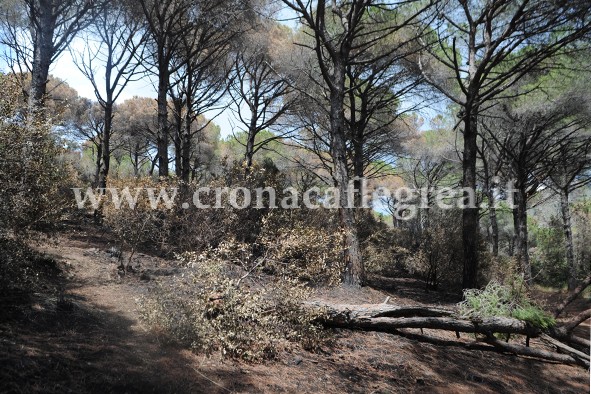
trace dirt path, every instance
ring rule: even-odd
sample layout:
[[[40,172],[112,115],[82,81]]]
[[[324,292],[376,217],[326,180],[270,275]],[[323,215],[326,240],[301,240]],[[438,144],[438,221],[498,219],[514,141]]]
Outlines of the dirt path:
[[[334,393],[338,392],[363,393],[436,392],[446,393],[499,392],[589,392],[588,371],[578,367],[560,365],[490,352],[470,351],[459,347],[442,347],[403,337],[384,334],[343,331],[337,332],[334,345],[319,354],[301,352],[280,355],[278,360],[262,365],[252,365],[223,360],[216,356],[209,358],[163,342],[161,338],[142,327],[136,301],[157,281],[145,279],[171,274],[174,270],[167,261],[140,254],[135,261],[148,276],[132,275],[120,276],[108,252],[111,245],[103,235],[82,230],[60,235],[53,243],[40,247],[43,251],[64,262],[68,268],[65,284],[65,302],[59,303],[57,299],[39,299],[32,307],[27,325],[18,331],[1,327],[0,377],[9,375],[11,383],[0,387],[2,392],[143,393]],[[366,288],[361,294],[331,294],[335,299],[357,297],[359,302],[383,300],[385,292]],[[410,293],[401,281],[387,293],[401,302],[413,302],[406,296]]]

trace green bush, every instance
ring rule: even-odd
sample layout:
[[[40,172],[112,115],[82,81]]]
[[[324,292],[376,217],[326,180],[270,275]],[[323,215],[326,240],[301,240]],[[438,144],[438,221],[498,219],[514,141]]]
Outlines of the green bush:
[[[525,288],[523,280],[519,277],[514,279],[513,283],[504,285],[494,280],[490,282],[484,290],[474,289],[469,289],[464,291],[464,300],[459,305],[459,309],[462,316],[474,319],[480,319],[490,317],[510,317],[522,320],[527,322],[534,326],[544,329],[548,328],[554,325],[555,321],[553,317],[534,304],[525,294]]]

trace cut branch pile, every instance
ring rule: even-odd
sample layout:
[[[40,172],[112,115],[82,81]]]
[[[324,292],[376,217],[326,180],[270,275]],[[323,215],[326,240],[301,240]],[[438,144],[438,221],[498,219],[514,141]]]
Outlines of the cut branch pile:
[[[405,335],[399,330],[408,328],[431,329],[453,331],[459,339],[461,333],[481,334],[485,338],[479,340],[491,345],[490,349],[519,355],[544,359],[569,364],[576,364],[589,367],[589,357],[584,353],[558,340],[561,338],[570,338],[573,330],[587,314],[578,316],[570,321],[564,326],[557,327],[546,334],[540,329],[524,321],[513,318],[503,317],[492,317],[472,320],[459,317],[454,311],[446,309],[417,306],[399,306],[386,304],[362,305],[333,304],[318,302],[312,302],[307,305],[316,308],[322,308],[325,312],[319,320],[324,326],[381,332]],[[493,334],[506,334],[508,338],[512,335],[526,335],[526,346],[500,341]],[[541,337],[550,345],[558,351],[550,351],[529,347],[529,338]]]

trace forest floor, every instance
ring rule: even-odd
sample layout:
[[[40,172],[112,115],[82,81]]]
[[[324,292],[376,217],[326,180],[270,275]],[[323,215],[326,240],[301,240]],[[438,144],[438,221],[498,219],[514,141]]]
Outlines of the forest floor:
[[[27,393],[32,392],[55,393],[307,393],[393,393],[415,392],[436,393],[589,393],[589,371],[581,367],[564,365],[489,351],[467,350],[460,343],[472,340],[467,334],[456,346],[438,346],[420,336],[420,330],[405,329],[405,336],[345,330],[337,330],[333,345],[316,354],[302,350],[280,354],[278,359],[262,364],[251,364],[223,359],[216,355],[206,356],[163,341],[160,336],[146,329],[140,321],[136,301],[158,281],[176,272],[170,261],[140,253],[134,259],[140,267],[136,274],[121,275],[108,251],[112,244],[107,236],[92,226],[71,226],[35,248],[59,261],[63,274],[57,279],[64,290],[63,300],[54,294],[35,293],[14,313],[6,313],[0,319],[0,392]],[[451,295],[424,291],[421,283],[413,279],[376,278],[372,285],[357,291],[336,289],[317,294],[322,300],[346,304],[381,303],[389,296],[389,303],[452,306],[457,300]],[[425,329],[424,336],[454,340],[455,334]],[[570,314],[589,306],[589,300],[580,300],[571,307]],[[589,321],[580,333],[589,337]],[[532,346],[541,346],[538,341],[532,339]],[[555,302],[557,298],[548,297],[548,302]]]

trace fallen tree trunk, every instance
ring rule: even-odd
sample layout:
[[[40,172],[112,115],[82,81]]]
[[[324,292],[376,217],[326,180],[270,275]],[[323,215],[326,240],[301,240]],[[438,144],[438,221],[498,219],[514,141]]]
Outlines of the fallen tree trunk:
[[[477,333],[488,335],[495,333],[518,334],[534,337],[538,336],[541,331],[527,323],[518,319],[502,317],[494,317],[475,320],[462,319],[454,317],[453,311],[437,308],[431,308],[415,306],[373,305],[355,305],[325,304],[316,302],[309,305],[324,308],[327,314],[320,318],[320,322],[328,326],[346,328],[352,328],[393,333],[400,328],[412,328],[435,329],[469,333]]]
[[[371,305],[355,305],[329,304],[318,302],[311,302],[309,306],[322,309],[326,312],[317,320],[326,326],[373,331],[395,334],[400,334],[400,329],[412,328],[446,330],[448,331],[481,334],[485,336],[485,341],[499,350],[525,356],[539,358],[563,363],[589,366],[589,359],[580,352],[545,335],[539,328],[535,327],[524,321],[506,317],[494,317],[478,319],[468,319],[456,317],[453,311],[445,309],[416,306],[399,306],[383,304]],[[526,335],[528,344],[530,339],[541,335],[554,346],[570,354],[565,354],[497,341],[493,334],[511,334]],[[577,319],[578,321],[590,311],[585,311]]]
[[[454,311],[446,309],[417,306],[399,306],[387,304],[363,304],[359,305],[341,304],[329,304],[318,302],[309,302],[307,305],[318,308],[326,308],[327,312],[334,321],[340,320],[347,321],[354,319],[370,318],[389,317],[393,318],[398,317],[437,317],[454,316]]]

